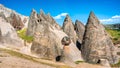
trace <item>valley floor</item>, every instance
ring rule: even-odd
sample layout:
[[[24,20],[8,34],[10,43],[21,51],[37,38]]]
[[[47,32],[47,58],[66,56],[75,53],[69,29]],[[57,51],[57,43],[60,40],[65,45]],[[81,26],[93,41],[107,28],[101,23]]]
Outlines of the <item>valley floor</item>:
[[[39,59],[32,57],[22,54],[18,53],[17,52],[5,49],[1,49],[0,47],[0,68],[72,68],[72,67],[66,65],[66,64],[55,62],[53,62],[45,60]],[[75,67],[74,68],[109,68],[107,67],[106,67],[99,65],[90,64],[83,62],[81,63],[80,63]]]

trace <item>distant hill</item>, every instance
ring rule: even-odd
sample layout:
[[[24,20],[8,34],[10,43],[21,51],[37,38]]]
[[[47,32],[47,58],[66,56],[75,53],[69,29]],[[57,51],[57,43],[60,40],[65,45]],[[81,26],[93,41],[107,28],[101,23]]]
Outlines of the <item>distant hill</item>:
[[[120,29],[120,23],[115,23],[117,24],[107,24],[103,25],[107,28],[114,29]]]

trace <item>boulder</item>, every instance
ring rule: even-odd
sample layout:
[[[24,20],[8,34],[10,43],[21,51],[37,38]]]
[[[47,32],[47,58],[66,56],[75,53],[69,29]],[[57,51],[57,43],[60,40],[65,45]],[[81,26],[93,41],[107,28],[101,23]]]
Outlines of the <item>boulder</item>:
[[[74,43],[76,43],[76,33],[74,29],[74,25],[73,25],[72,21],[68,15],[67,15],[65,19],[64,20],[63,27],[62,27],[64,32],[71,38]]]
[[[81,50],[82,48],[82,53],[83,57],[87,62],[94,63],[98,63],[100,59],[106,59],[108,60],[110,64],[114,64],[118,62],[118,57],[117,59],[116,51],[111,39],[108,34],[105,30],[104,26],[102,25],[98,19],[94,14],[95,13],[91,12],[88,19],[85,29],[85,34],[83,40],[82,46]]]
[[[65,45],[69,45],[71,42],[70,38],[66,36],[64,37],[63,38],[61,41],[62,44]]]

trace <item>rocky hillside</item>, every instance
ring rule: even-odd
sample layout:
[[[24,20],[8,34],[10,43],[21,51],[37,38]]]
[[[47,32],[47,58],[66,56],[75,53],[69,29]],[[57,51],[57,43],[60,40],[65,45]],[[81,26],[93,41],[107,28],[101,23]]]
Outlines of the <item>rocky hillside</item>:
[[[13,27],[17,30],[24,28],[22,27],[27,27],[28,20],[29,20],[28,16],[25,16],[20,14],[13,10],[8,8],[1,4],[0,5],[0,17],[4,17],[6,21],[7,21],[12,24]]]

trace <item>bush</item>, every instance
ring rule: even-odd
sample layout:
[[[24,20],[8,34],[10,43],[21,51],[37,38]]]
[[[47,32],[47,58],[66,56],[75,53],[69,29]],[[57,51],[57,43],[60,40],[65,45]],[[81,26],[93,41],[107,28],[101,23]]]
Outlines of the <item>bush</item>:
[[[28,42],[32,42],[34,38],[32,37],[34,36],[27,36],[26,34],[26,30],[28,29],[25,28],[21,30],[18,30],[17,32],[18,36],[23,39],[23,40]]]
[[[81,61],[79,60],[74,62],[76,63],[74,64],[78,64],[83,62],[85,61]]]

